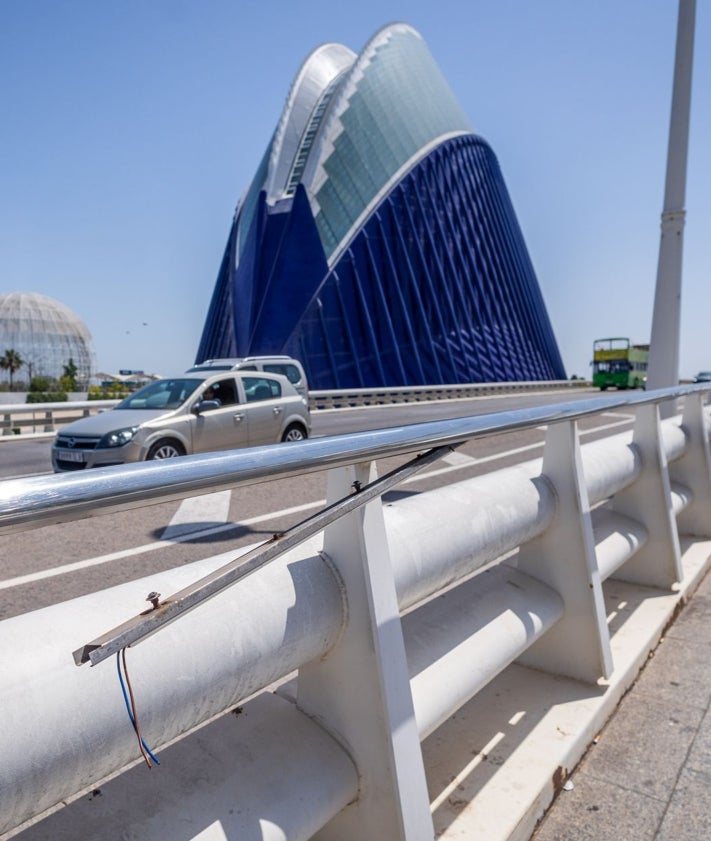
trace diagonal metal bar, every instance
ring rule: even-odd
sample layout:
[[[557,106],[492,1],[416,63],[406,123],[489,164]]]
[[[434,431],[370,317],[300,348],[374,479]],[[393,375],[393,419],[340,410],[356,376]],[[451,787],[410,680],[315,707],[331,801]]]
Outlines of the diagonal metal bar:
[[[73,652],[76,666],[87,662],[96,665],[127,646],[136,644],[160,629],[319,532],[328,524],[362,506],[454,450],[457,445],[448,445],[431,449],[369,484],[355,489],[353,495],[340,500],[258,546],[161,601],[156,593],[149,596],[154,606],[110,630]]]

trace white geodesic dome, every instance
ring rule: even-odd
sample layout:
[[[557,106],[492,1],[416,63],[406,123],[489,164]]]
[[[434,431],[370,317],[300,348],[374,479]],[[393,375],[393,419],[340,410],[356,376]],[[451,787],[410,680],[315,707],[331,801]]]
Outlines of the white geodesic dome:
[[[77,382],[86,384],[96,371],[96,362],[91,333],[81,319],[63,304],[50,297],[36,293],[14,292],[0,295],[0,357],[8,350],[15,350],[25,363],[14,375],[14,380],[28,380],[35,376],[58,378],[64,373],[64,367],[72,360],[77,369]],[[4,382],[9,379],[8,373],[0,370],[0,376]]]

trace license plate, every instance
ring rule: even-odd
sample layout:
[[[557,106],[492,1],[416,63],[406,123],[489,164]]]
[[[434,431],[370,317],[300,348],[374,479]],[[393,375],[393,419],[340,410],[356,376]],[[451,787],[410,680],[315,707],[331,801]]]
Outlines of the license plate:
[[[58,455],[59,460],[64,461],[80,463],[84,462],[84,455],[81,451],[63,450]]]

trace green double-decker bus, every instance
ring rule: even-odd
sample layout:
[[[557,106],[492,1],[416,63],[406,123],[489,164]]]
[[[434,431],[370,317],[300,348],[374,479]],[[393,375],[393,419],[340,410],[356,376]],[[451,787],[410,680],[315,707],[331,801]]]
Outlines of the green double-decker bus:
[[[620,389],[635,388],[646,387],[647,368],[649,353],[649,345],[632,345],[628,338],[602,338],[594,341],[593,350],[593,386],[604,390],[611,386]]]

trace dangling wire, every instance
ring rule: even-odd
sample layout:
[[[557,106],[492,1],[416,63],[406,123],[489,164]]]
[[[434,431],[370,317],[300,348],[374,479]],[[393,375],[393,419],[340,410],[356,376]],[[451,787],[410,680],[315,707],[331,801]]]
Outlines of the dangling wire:
[[[140,751],[148,767],[151,768],[151,759],[156,765],[160,765],[160,761],[152,752],[145,742],[141,735],[138,723],[134,697],[127,669],[125,648],[118,652],[116,657],[118,674],[121,687],[129,718],[132,725],[138,741]]]

